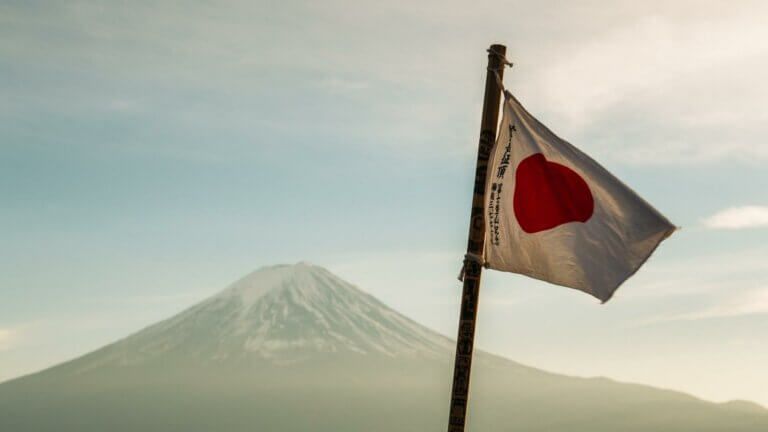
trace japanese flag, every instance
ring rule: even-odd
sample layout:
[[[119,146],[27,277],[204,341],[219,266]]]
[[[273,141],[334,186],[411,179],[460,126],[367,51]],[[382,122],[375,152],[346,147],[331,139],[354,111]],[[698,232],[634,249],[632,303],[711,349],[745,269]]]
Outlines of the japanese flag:
[[[660,213],[595,161],[553,133],[528,113],[510,93],[505,92],[503,116],[496,144],[490,158],[485,202],[486,224],[485,260],[488,268],[518,273],[548,282],[584,291],[605,302],[625,280],[635,273],[660,243],[674,231],[675,227]]]

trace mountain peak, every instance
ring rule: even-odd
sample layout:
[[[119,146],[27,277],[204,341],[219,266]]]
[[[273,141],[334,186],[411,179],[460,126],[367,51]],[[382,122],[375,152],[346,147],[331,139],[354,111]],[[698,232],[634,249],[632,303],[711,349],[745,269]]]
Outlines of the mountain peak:
[[[251,305],[259,300],[265,295],[271,292],[287,289],[300,290],[309,290],[318,288],[317,284],[312,283],[318,279],[337,278],[328,271],[321,267],[315,266],[304,260],[295,264],[282,264],[263,267],[248,274],[235,282],[213,298],[222,298],[233,297],[240,298],[244,305]]]

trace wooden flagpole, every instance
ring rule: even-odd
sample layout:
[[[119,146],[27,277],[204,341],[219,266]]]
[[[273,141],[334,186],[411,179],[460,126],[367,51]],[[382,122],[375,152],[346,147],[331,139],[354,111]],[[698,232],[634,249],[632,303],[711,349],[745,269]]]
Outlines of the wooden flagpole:
[[[478,152],[477,156],[467,250],[463,272],[463,286],[450,407],[449,416],[448,432],[464,432],[465,427],[474,339],[482,266],[480,260],[471,257],[482,257],[485,243],[485,209],[484,204],[488,163],[496,136],[501,92],[500,81],[504,73],[506,46],[495,44],[488,51],[488,64]]]

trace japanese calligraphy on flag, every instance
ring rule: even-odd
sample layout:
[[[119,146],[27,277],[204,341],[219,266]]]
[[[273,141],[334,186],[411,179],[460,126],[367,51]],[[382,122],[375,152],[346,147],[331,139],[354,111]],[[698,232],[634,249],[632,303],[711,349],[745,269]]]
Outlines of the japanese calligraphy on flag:
[[[604,302],[610,299],[617,288],[640,268],[659,244],[676,229],[665,217],[595,161],[553,133],[527,112],[511,93],[505,92],[503,115],[497,140],[490,158],[485,202],[486,220],[486,244],[484,253],[486,264],[491,269],[518,273],[555,284],[577,289],[593,295]]]

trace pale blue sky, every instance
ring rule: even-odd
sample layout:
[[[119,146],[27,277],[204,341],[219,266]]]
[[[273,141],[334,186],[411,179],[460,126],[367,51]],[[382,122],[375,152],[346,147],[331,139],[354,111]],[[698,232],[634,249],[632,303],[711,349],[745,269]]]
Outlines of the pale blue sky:
[[[505,42],[516,67],[507,72],[506,84],[541,121],[604,164],[682,228],[606,306],[588,296],[509,274],[490,274],[481,296],[479,346],[546,369],[578,375],[601,375],[684,390],[712,400],[747,398],[768,405],[768,319],[768,109],[768,35],[765,2],[604,2],[495,2],[469,6],[466,2],[232,2],[213,6],[206,2],[4,2],[0,7],[0,222],[0,380],[37,370],[100,346],[182,309],[259,266],[304,260],[323,265],[427,325],[452,336],[455,331],[459,285],[455,279],[464,247],[487,44]]]

